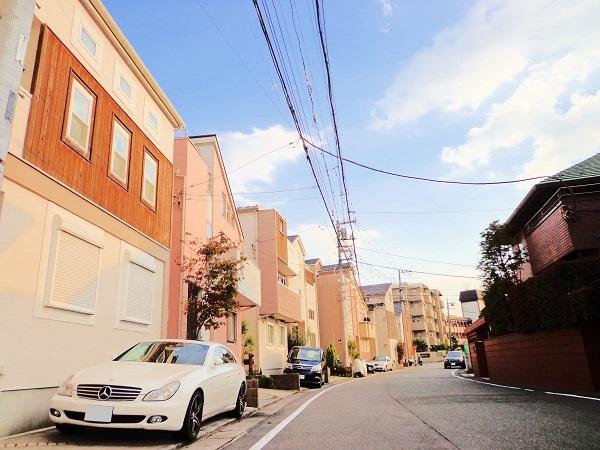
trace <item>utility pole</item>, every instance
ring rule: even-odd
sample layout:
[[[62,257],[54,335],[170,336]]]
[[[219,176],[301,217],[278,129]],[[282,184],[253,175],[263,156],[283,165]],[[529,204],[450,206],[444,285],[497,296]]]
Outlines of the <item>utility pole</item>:
[[[32,25],[35,0],[0,0],[0,7],[0,133],[0,190],[3,182],[6,161],[19,85],[23,71],[27,45]]]
[[[402,309],[402,313],[403,315],[407,314],[411,320],[411,335],[412,333],[412,318],[410,315],[410,311],[406,301],[402,299],[401,276],[401,270],[399,269],[397,270],[398,278],[398,287],[399,299]],[[409,355],[409,345],[412,345],[412,340],[409,342],[406,341],[405,336],[402,336],[404,344],[404,356],[406,360]],[[402,324],[402,330],[403,334],[406,334],[404,324]],[[401,318],[404,320],[404,317]],[[412,339],[412,335],[410,336]]]

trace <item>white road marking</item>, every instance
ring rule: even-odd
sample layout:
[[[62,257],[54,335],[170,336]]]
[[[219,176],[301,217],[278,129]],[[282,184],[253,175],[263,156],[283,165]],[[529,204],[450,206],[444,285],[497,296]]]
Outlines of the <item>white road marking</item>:
[[[315,400],[322,395],[336,388],[361,380],[372,379],[374,376],[366,377],[365,377],[353,379],[353,380],[335,385],[320,392],[305,402],[262,438],[252,446],[248,450],[261,450],[294,419]],[[384,372],[380,374],[373,374],[376,376],[383,376],[389,372]]]
[[[474,382],[503,388],[517,390],[521,390],[529,392],[537,392],[532,389],[509,386],[497,384],[466,378],[457,374],[457,369],[452,372],[452,374],[454,377],[462,380]],[[553,395],[571,397],[592,400],[596,401],[600,401],[600,398],[584,396],[572,394],[560,393],[553,392],[547,391],[541,391],[544,393],[549,395]],[[489,379],[488,377],[484,379]]]
[[[546,391],[543,393],[547,394],[552,395],[564,396],[578,398],[592,400],[596,401],[600,401],[600,398],[583,396],[572,394],[558,393]]]

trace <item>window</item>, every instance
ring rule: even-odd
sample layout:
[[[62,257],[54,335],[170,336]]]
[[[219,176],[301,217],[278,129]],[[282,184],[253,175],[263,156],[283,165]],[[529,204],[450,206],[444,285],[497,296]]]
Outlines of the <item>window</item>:
[[[207,223],[206,226],[206,235],[207,239],[210,239],[213,235],[213,230],[212,223]]]
[[[274,325],[270,324],[266,324],[266,345],[271,346],[275,345],[274,344],[275,334],[275,329]]]
[[[158,119],[155,114],[151,111],[148,111],[147,118],[147,123],[148,125],[153,131],[158,132]]]
[[[204,344],[192,344],[173,341],[153,341],[139,343],[117,357],[114,361],[128,361],[154,363],[173,364],[200,365],[204,365],[207,354],[210,347]]]
[[[75,311],[87,314],[95,314],[99,277],[100,257],[100,248],[92,243],[63,230],[58,230],[54,271],[49,306]]]
[[[237,362],[235,358],[231,352],[227,349],[226,348],[222,348],[223,360],[225,364],[230,363],[235,363]]]
[[[92,37],[90,33],[82,26],[80,30],[79,37],[80,42],[81,42],[86,50],[95,58],[97,57],[97,53],[98,47],[96,41]]]
[[[279,345],[280,347],[284,347],[286,344],[286,331],[285,327],[280,325],[279,328]]]
[[[132,95],[132,87],[129,82],[125,79],[123,75],[119,75],[119,81],[118,86],[120,91],[129,99],[131,99]]]
[[[282,276],[283,275],[278,274],[277,278],[278,282],[282,284],[287,286],[287,281],[286,277]]]
[[[279,232],[283,234],[285,234],[284,227],[284,223],[283,219],[279,218],[278,222],[279,228]]]
[[[308,309],[308,315],[309,319],[314,320],[315,318],[315,313],[313,309]]]
[[[125,187],[127,187],[128,177],[128,166],[131,141],[131,133],[115,118],[113,121],[113,127],[112,144],[110,166],[110,175],[113,177]]]
[[[154,210],[156,206],[157,176],[158,174],[158,161],[146,150],[144,153],[144,167],[143,174],[142,197],[142,201],[148,206]]]
[[[72,76],[71,83],[71,88],[67,118],[66,131],[65,135],[66,139],[71,146],[85,157],[89,159],[91,135],[95,104],[95,96],[76,78]]]
[[[128,261],[128,273],[127,294],[125,310],[125,320],[138,323],[151,324],[154,283],[154,272],[132,261]]]
[[[227,316],[227,338],[228,342],[236,342],[237,336],[237,314],[233,313]]]
[[[221,213],[225,218],[226,216],[226,214],[227,202],[225,194],[223,192],[222,196],[221,209]]]

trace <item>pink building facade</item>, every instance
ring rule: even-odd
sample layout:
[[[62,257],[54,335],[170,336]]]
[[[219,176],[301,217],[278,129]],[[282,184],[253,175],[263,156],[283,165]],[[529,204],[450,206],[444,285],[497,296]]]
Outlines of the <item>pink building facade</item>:
[[[198,337],[193,330],[188,329],[186,309],[188,289],[180,270],[180,261],[188,250],[184,241],[196,238],[205,241],[222,232],[239,246],[233,256],[239,257],[243,236],[216,136],[207,135],[175,139],[174,152],[174,178],[171,246],[172,250],[168,310],[167,337],[210,340],[222,343],[232,350],[239,359],[242,355],[241,320],[238,313],[223,319],[221,327],[202,331]],[[237,301],[240,309],[251,309],[260,305],[260,271],[250,263],[244,265]]]

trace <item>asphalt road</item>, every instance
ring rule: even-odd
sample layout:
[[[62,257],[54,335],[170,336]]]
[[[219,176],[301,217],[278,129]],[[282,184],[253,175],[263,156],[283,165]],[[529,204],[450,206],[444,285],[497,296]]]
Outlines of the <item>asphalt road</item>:
[[[542,393],[496,387],[453,377],[453,371],[427,364],[423,367],[396,371],[340,385],[316,398],[265,445],[265,449],[444,449],[449,448],[472,449],[583,449],[600,448],[600,401],[555,396]],[[318,395],[320,391],[313,391],[308,395],[300,398],[240,439],[226,449],[249,449],[313,396]]]

